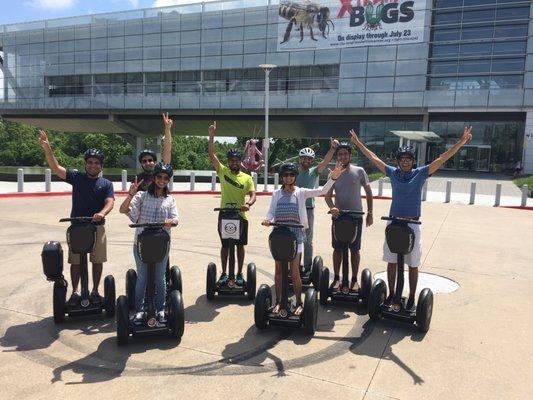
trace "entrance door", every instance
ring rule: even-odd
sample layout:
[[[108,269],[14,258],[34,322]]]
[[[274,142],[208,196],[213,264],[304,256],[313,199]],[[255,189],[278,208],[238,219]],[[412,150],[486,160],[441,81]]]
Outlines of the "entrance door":
[[[478,148],[477,157],[477,161],[476,170],[479,171],[485,171],[485,172],[489,171],[490,158],[491,152],[491,147],[489,146],[481,146],[479,147]]]

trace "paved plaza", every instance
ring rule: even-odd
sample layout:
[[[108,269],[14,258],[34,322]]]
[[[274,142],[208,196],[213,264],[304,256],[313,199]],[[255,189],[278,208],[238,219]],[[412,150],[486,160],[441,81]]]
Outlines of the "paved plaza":
[[[134,338],[127,347],[117,348],[114,321],[101,316],[70,319],[57,327],[52,320],[52,285],[43,276],[40,255],[43,243],[48,240],[65,240],[65,224],[57,223],[60,217],[68,216],[70,197],[1,199],[0,255],[2,259],[0,286],[0,381],[5,399],[78,398],[161,398],[250,399],[320,398],[375,399],[524,399],[530,397],[533,356],[531,311],[533,302],[527,291],[533,282],[532,256],[526,245],[533,229],[530,211],[426,202],[423,206],[423,265],[421,271],[449,278],[460,285],[453,293],[436,295],[432,324],[427,335],[420,334],[414,327],[388,321],[372,323],[361,306],[320,305],[318,330],[312,338],[302,332],[276,328],[258,331],[254,325],[252,302],[245,300],[216,299],[208,303],[204,292],[207,262],[214,261],[220,266],[215,212],[220,198],[210,195],[176,195],[181,221],[172,236],[171,261],[182,270],[186,325],[181,343],[165,337]],[[125,270],[132,266],[132,232],[125,217],[117,212],[118,204],[107,219],[108,257],[104,272],[115,275],[118,295],[124,293]],[[273,265],[267,245],[268,228],[260,226],[270,198],[260,197],[251,212],[249,243],[245,262],[255,261],[258,269],[257,283],[273,283]],[[362,264],[375,274],[385,270],[381,257],[385,223],[377,218],[388,213],[389,200],[375,201],[375,224],[363,232]],[[323,200],[318,200],[315,221],[315,253],[323,256],[326,265],[331,268],[330,223]]]

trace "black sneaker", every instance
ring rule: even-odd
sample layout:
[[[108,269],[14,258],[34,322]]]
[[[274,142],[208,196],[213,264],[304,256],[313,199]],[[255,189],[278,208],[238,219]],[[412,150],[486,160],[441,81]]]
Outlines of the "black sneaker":
[[[415,307],[415,301],[413,296],[413,298],[409,297],[409,298],[406,305],[406,310],[409,311],[414,311]]]
[[[393,300],[393,295],[389,295],[386,299],[384,303],[384,307],[385,306],[390,308],[392,304]]]
[[[144,320],[145,316],[145,313],[143,312],[137,312],[134,317],[133,319],[133,323],[136,325],[141,325]]]
[[[162,327],[166,325],[167,321],[167,319],[164,311],[159,311],[157,314],[156,319],[157,317],[157,325],[158,327]]]
[[[218,281],[219,286],[220,285],[224,285],[227,284],[228,280],[228,276],[227,274],[223,272],[220,277]]]
[[[244,281],[242,273],[238,273],[240,274],[237,274],[236,281],[236,285],[238,286],[242,286],[244,285]]]
[[[80,301],[81,301],[81,297],[77,292],[73,292],[67,303],[70,306],[75,306],[79,305]]]

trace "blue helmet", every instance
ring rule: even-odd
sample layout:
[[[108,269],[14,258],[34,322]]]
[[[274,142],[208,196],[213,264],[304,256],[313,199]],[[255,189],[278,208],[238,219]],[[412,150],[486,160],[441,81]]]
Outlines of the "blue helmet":
[[[241,154],[238,149],[234,148],[231,148],[227,153],[227,158],[237,158],[242,159],[242,158]]]
[[[102,150],[94,148],[89,148],[84,154],[84,158],[86,162],[88,159],[89,158],[94,158],[98,159],[103,165],[104,159],[104,154]]]
[[[166,173],[170,179],[173,175],[173,169],[171,165],[169,164],[165,164],[162,162],[160,162],[156,164],[153,170],[153,174],[154,176],[159,173]]]
[[[288,173],[293,173],[297,176],[299,173],[299,171],[297,165],[294,163],[285,163],[280,166],[279,173],[280,176],[283,176],[283,174]]]

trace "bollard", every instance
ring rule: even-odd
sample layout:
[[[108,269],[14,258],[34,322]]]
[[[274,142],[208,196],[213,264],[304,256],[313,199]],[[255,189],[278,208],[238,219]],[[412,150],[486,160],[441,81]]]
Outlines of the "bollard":
[[[17,178],[18,188],[18,192],[23,192],[24,182],[24,172],[22,168],[19,168],[17,171]]]
[[[446,183],[446,190],[445,199],[445,203],[449,203],[451,198],[451,189],[452,183],[449,179]]]
[[[279,173],[275,173],[274,176],[274,190],[277,190],[279,186]]]
[[[476,182],[471,182],[470,193],[470,200],[469,204],[471,204],[471,205],[475,203],[476,185]]]
[[[500,205],[501,191],[501,183],[497,183],[496,187],[495,200],[494,206],[498,206]]]
[[[169,192],[172,192],[174,188],[173,187],[174,181],[174,177],[173,175],[170,179],[168,184]]]
[[[380,198],[383,194],[383,186],[384,180],[383,178],[379,178],[378,185],[378,196],[380,196]]]
[[[213,170],[211,177],[211,191],[215,191],[216,189],[216,183],[217,173],[214,171]]]
[[[122,183],[122,191],[126,191],[127,189],[127,170],[122,170],[122,179],[121,177]]]
[[[255,190],[257,190],[258,178],[258,176],[256,172],[252,172],[252,177],[254,184]]]
[[[529,190],[527,183],[522,186],[522,195],[521,206],[524,207],[527,205],[527,201]]]
[[[50,192],[51,190],[51,169],[45,169],[45,190],[46,192]]]
[[[428,184],[427,179],[424,183],[422,190],[422,199],[420,200],[425,201],[426,201],[427,197],[427,188]]]
[[[191,171],[190,176],[190,190],[193,191],[195,190],[195,172]]]

